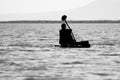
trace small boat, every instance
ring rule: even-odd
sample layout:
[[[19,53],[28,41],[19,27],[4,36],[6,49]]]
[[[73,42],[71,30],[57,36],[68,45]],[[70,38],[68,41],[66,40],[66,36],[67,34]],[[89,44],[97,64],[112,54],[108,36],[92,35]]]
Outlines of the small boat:
[[[89,41],[82,41],[78,42],[81,43],[72,47],[74,47],[85,48],[90,48],[91,46],[89,43]]]
[[[72,38],[75,42],[76,43],[72,43],[72,45],[68,44],[65,44],[61,46],[61,45],[58,47],[69,48],[90,48],[91,46],[89,43],[89,41],[84,41],[76,42],[75,38],[73,32],[71,30],[71,34]],[[68,27],[68,28],[72,30],[68,24],[66,20],[67,16],[65,15],[64,14],[61,18],[61,20],[65,22],[65,23]],[[66,27],[66,26],[63,25],[63,27]],[[63,28],[65,29],[67,28]]]
[[[77,44],[72,46],[65,46],[55,45],[56,47],[67,48],[90,48],[91,46],[89,43],[89,41],[80,41],[78,45]]]

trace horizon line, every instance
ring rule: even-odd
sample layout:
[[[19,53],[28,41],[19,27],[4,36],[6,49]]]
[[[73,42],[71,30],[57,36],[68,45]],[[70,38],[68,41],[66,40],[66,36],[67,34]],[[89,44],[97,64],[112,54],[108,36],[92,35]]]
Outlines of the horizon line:
[[[59,20],[10,20],[6,21],[0,21],[0,23],[61,23],[63,21]],[[120,23],[120,20],[66,20],[70,23]]]

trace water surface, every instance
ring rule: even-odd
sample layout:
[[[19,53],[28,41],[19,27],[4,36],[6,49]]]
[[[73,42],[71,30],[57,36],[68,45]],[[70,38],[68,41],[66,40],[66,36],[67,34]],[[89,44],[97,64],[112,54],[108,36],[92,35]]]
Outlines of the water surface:
[[[41,23],[33,24],[26,24],[28,23],[22,24],[17,24],[13,23],[15,24],[0,24],[0,80],[120,80],[120,24],[70,24],[74,34],[77,41],[84,40],[89,40],[91,45],[92,45],[91,48],[64,48],[56,47],[53,45],[59,45],[59,35],[60,25],[62,24],[45,24]]]

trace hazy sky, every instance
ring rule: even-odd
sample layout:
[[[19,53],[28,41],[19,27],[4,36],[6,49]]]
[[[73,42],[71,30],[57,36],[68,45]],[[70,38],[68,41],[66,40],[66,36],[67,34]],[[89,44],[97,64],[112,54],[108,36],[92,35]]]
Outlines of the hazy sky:
[[[120,13],[119,9],[120,5],[120,0],[0,0],[0,21],[15,20],[60,20],[60,17],[64,14],[68,15],[68,19],[75,20],[87,20],[110,19],[120,19]]]

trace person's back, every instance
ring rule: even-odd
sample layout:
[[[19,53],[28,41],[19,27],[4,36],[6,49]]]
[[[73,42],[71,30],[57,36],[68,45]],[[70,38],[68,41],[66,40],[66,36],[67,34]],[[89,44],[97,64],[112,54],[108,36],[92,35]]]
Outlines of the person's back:
[[[64,24],[61,25],[62,28],[59,33],[60,33],[60,38],[59,42],[61,46],[65,47],[67,46],[71,46],[75,43],[74,42],[73,38],[71,34],[72,30],[70,29],[66,29],[66,25]]]

